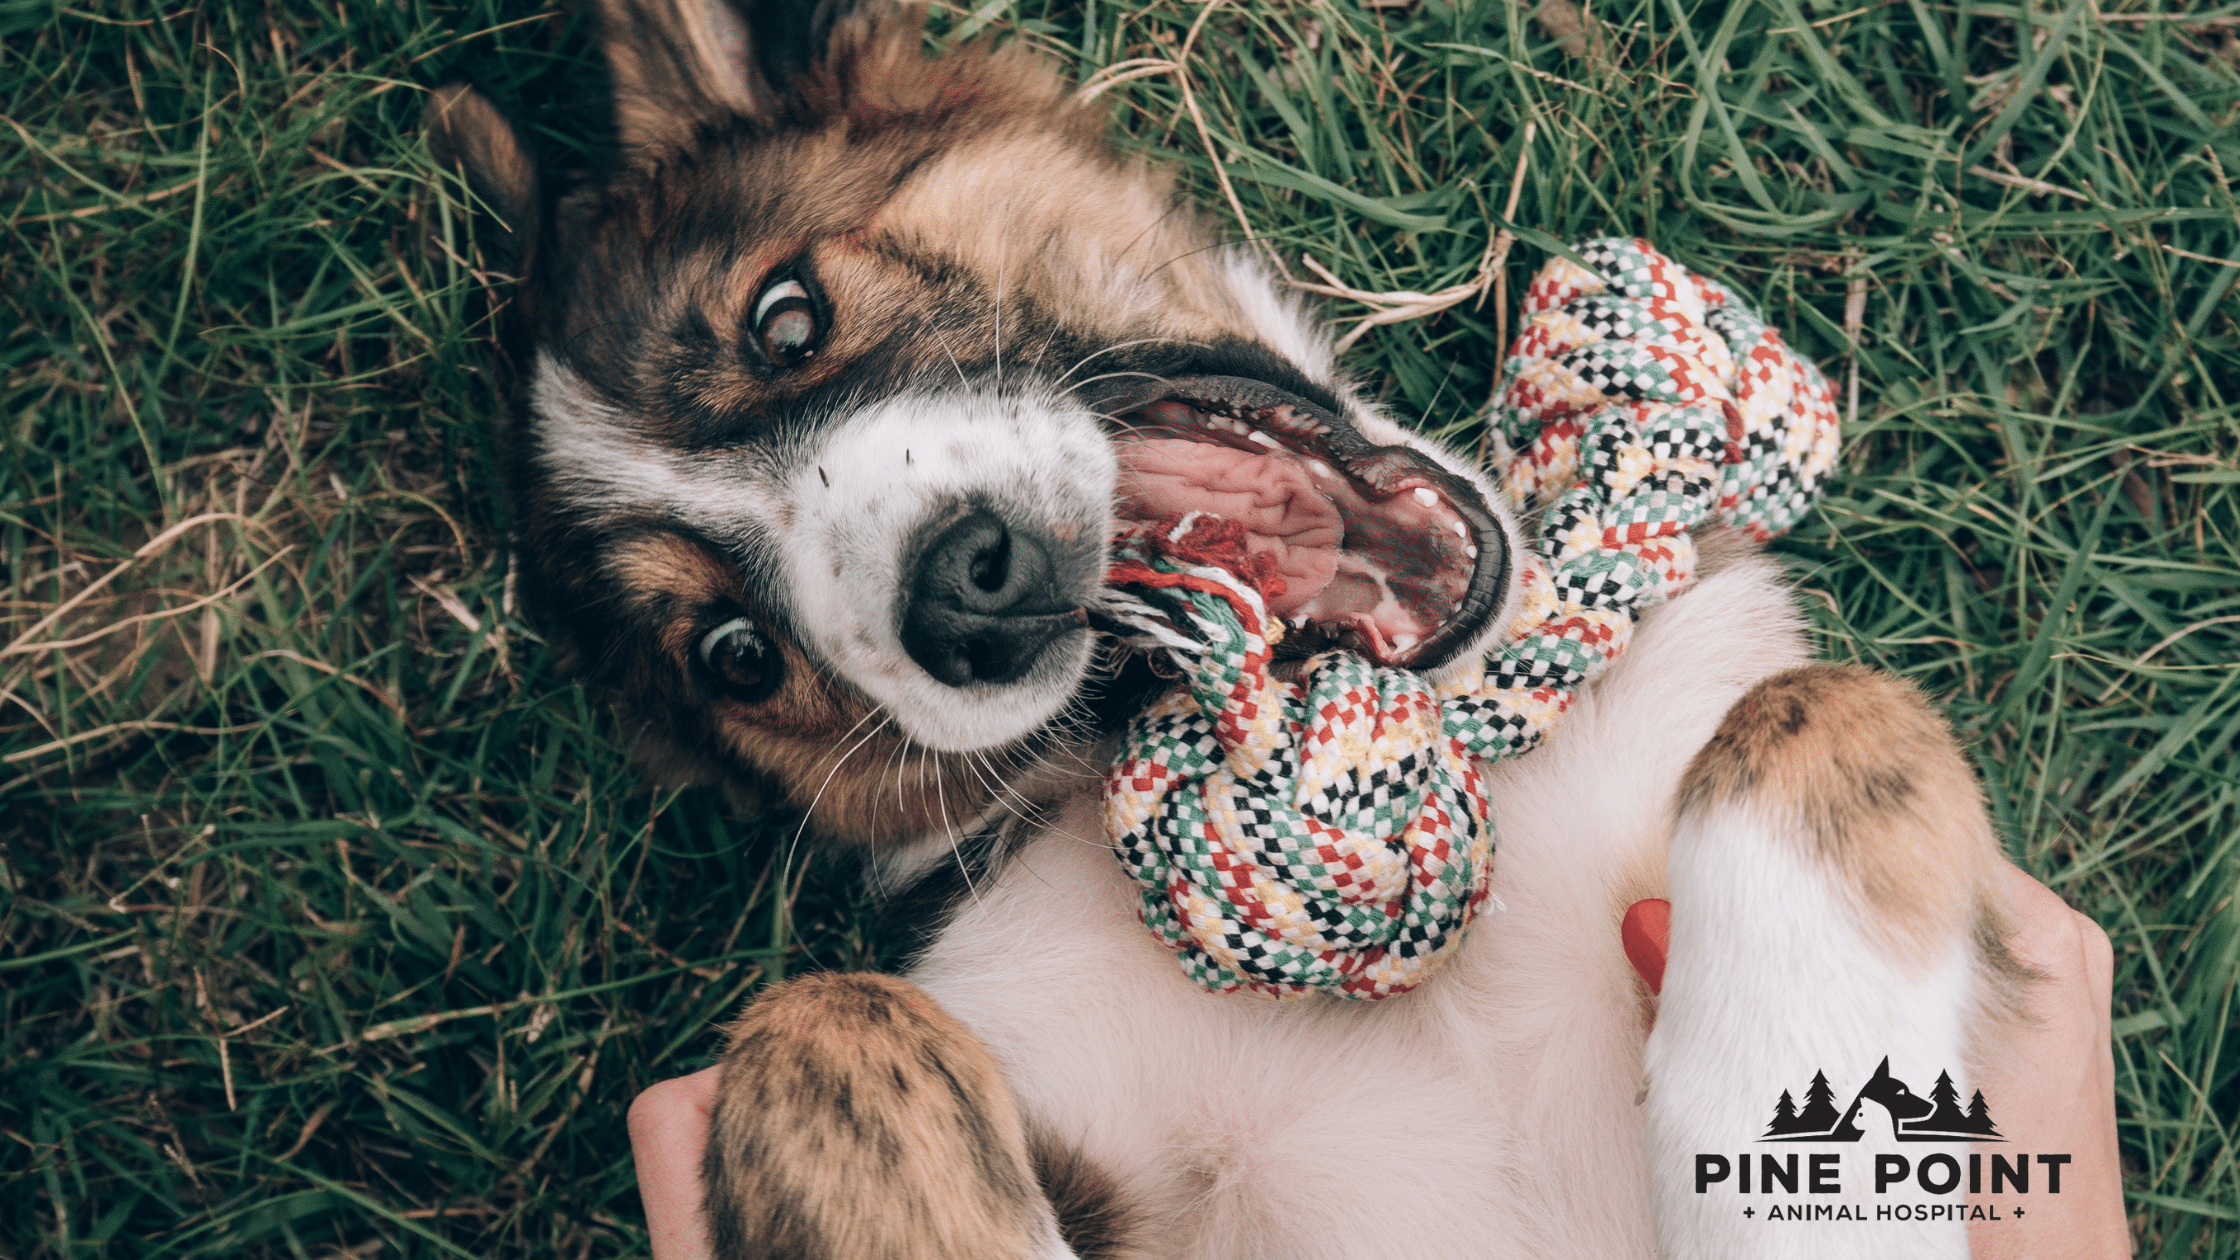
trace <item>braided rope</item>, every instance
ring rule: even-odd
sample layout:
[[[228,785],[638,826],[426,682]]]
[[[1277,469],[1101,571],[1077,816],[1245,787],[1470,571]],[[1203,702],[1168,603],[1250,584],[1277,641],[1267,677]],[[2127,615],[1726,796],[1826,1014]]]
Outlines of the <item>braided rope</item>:
[[[1270,677],[1268,666],[1283,623],[1268,618],[1241,526],[1196,514],[1122,535],[1110,576],[1116,616],[1179,666],[1185,681],[1133,721],[1106,782],[1106,830],[1141,893],[1140,917],[1202,988],[1290,999],[1321,991],[1370,1000],[1412,989],[1449,955],[1487,894],[1494,835],[1478,764],[1531,750],[1567,709],[1576,690],[1624,650],[1638,612],[1683,587],[1694,569],[1691,527],[1710,518],[1770,539],[1810,508],[1836,455],[1839,422],[1828,383],[1737,297],[1634,240],[1608,237],[1577,248],[1593,272],[1559,258],[1545,266],[1526,294],[1527,326],[1510,352],[1505,394],[1491,419],[1514,451],[1504,487],[1519,512],[1543,502],[1537,552],[1520,557],[1521,609],[1491,656],[1444,684],[1336,651],[1313,657],[1291,684]]]

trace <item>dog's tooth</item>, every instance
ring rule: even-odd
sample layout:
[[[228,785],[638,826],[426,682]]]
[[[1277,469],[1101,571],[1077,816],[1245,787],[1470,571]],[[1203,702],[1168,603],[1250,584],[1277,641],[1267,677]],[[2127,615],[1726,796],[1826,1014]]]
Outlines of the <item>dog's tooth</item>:
[[[1401,634],[1393,637],[1390,641],[1393,647],[1400,650],[1406,650],[1414,647],[1419,641],[1416,636],[1409,634]]]
[[[1280,451],[1282,447],[1278,441],[1262,431],[1254,429],[1248,432],[1249,440]]]
[[[1319,460],[1309,460],[1308,465],[1311,471],[1318,476],[1326,477],[1331,476],[1333,471],[1330,466]]]
[[[1470,558],[1475,559],[1479,553],[1479,549],[1473,544],[1465,547],[1466,555]]]
[[[1439,500],[1436,492],[1427,487],[1416,487],[1413,492],[1414,497],[1417,502],[1425,506],[1436,506]]]
[[[1459,537],[1466,538],[1469,536],[1467,526],[1460,520],[1454,520],[1449,523],[1454,533]]]

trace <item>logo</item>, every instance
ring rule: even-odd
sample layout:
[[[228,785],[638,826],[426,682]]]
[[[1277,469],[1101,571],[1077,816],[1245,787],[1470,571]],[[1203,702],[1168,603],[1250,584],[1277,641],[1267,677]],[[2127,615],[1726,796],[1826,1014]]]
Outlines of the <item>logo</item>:
[[[2023,1216],[2028,1208],[2016,1202],[1969,1203],[1965,1195],[2059,1195],[2070,1154],[1923,1151],[1919,1153],[1814,1151],[1774,1153],[1762,1150],[1727,1153],[1694,1153],[1694,1193],[1749,1196],[1729,1201],[1742,1217],[1770,1224],[1789,1222],[1997,1221]],[[1925,1097],[1893,1073],[1887,1055],[1841,1109],[1825,1070],[1814,1071],[1800,1107],[1790,1089],[1781,1090],[1766,1128],[1755,1143],[2006,1143],[1980,1090],[1964,1106],[1950,1070],[1939,1071]]]
[[[1959,1105],[1958,1092],[1948,1071],[1940,1071],[1927,1099],[1916,1094],[1907,1083],[1891,1074],[1888,1056],[1840,1114],[1833,1105],[1833,1091],[1823,1071],[1816,1071],[1806,1091],[1804,1109],[1799,1112],[1789,1091],[1784,1089],[1775,1105],[1772,1120],[1760,1142],[1858,1142],[1867,1135],[1860,1126],[1862,1107],[1872,1101],[1887,1115],[1895,1140],[1902,1142],[2003,1142],[1992,1120],[1984,1095],[1978,1089],[1965,1112]]]

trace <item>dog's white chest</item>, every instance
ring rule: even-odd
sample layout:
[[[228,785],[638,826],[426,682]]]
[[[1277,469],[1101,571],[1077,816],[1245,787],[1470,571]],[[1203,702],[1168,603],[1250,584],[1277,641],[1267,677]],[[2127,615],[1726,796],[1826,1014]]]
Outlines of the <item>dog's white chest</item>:
[[[1030,1125],[1079,1150],[1124,1187],[1157,1254],[1214,1258],[1647,1254],[1650,1246],[1638,1099],[1644,1031],[1639,991],[1618,943],[1617,919],[1630,900],[1658,892],[1671,792],[1689,758],[1743,688],[1802,656],[1771,572],[1754,564],[1731,569],[1645,622],[1631,651],[1541,751],[1494,769],[1495,894],[1457,957],[1417,991],[1375,1004],[1320,998],[1284,1005],[1199,991],[1135,918],[1136,892],[1106,846],[1093,793],[1072,800],[1039,838],[969,897],[911,978],[971,1027],[1000,1057]]]

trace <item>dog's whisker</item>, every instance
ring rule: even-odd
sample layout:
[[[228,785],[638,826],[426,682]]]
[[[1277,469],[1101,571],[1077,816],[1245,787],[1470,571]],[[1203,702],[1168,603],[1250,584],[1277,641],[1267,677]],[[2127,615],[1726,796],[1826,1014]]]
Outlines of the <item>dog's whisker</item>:
[[[980,896],[973,881],[969,863],[963,851],[962,839],[950,814],[946,801],[944,778],[937,760],[933,772],[937,806],[943,829],[949,841],[951,854],[956,863],[969,895],[977,906],[980,902]],[[927,757],[934,756],[928,749]]]
[[[1138,422],[1129,418],[1132,413],[1114,413],[1098,411],[1092,411],[1092,416],[1101,422],[1123,433],[1135,433],[1140,432],[1155,433],[1160,431],[1160,426]]]
[[[1126,258],[1157,229],[1176,213],[1184,211],[1190,204],[1185,198],[1176,197],[1169,200],[1167,209],[1140,230],[1119,253],[1119,257]]]
[[[1186,259],[1208,251],[1227,248],[1233,245],[1249,244],[1264,238],[1246,237],[1238,239],[1217,241],[1176,255],[1145,274],[1138,283],[1147,283],[1166,268]]]
[[[1075,372],[1096,358],[1140,345],[1157,344],[1179,344],[1198,345],[1203,344],[1178,338],[1160,337],[1145,337],[1117,343],[1085,355],[1053,382],[1053,386],[1061,385]]]
[[[998,234],[998,261],[994,301],[994,318],[993,339],[996,394],[1001,397],[1004,385],[1003,360],[1003,305],[1005,294],[1005,272],[1008,242],[1010,235],[1008,221],[1006,230]]]
[[[1014,817],[1026,822],[1034,820],[1005,797],[1006,788],[990,776],[994,768],[987,765],[983,756],[977,753],[967,752],[959,758],[966,768],[990,794],[993,803]]]
[[[951,363],[962,387],[969,389],[970,383],[947,340],[938,327],[929,326],[929,330]]]
[[[1087,378],[1065,389],[1064,394],[1070,394],[1102,381],[1119,379],[1136,378],[1161,384],[1171,383],[1172,378],[1158,373],[1136,370],[1121,370]]]
[[[877,715],[881,721],[836,760],[807,807],[791,840],[785,857],[781,864],[781,880],[787,872],[824,794],[847,761],[884,729],[891,717],[882,705],[874,705],[834,743],[841,743],[854,735],[864,722]]]
[[[1039,824],[1045,816],[1041,805],[1016,790],[1007,783],[1002,770],[986,752],[975,752],[967,756],[976,763],[975,772],[995,796],[996,800],[1022,821]],[[1035,759],[1021,769],[1030,771],[1041,766],[1039,752]]]
[[[905,738],[897,740],[889,755],[888,761],[880,776],[882,780],[891,772],[894,777],[894,796],[898,805],[904,804],[903,784],[900,772],[900,764],[911,746],[911,741]]]
[[[1038,350],[1033,361],[1034,365],[1039,366],[1047,359],[1051,346],[1061,329],[1061,325],[1056,320],[1052,320],[1043,344]]]

